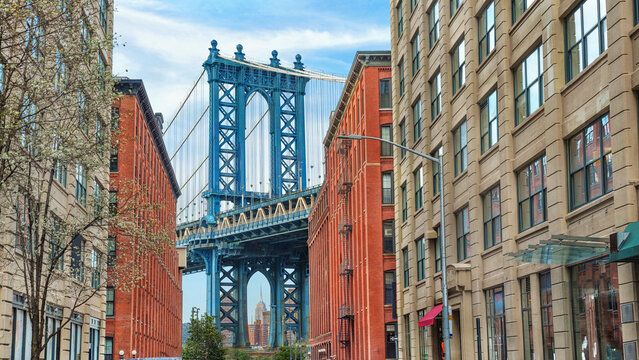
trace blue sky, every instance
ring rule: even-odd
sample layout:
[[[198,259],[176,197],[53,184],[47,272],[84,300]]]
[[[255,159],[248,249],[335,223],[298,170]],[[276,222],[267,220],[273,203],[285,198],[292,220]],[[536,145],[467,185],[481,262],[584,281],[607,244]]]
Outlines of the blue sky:
[[[238,42],[244,46],[244,52],[249,59],[267,62],[275,48],[284,63],[293,63],[295,54],[302,54],[304,64],[311,69],[341,75],[347,75],[356,50],[390,50],[389,5],[387,0],[223,0],[195,1],[115,0],[114,27],[117,45],[114,50],[113,69],[115,75],[143,79],[154,110],[165,114],[165,119],[172,116],[201,71],[201,65],[207,57],[211,39],[216,39],[223,54],[232,55]],[[183,277],[184,300],[183,305],[184,320],[188,321],[193,305],[205,310],[205,276],[201,273]],[[269,305],[269,289],[266,279],[249,281],[248,313],[250,320],[262,286],[265,301]]]

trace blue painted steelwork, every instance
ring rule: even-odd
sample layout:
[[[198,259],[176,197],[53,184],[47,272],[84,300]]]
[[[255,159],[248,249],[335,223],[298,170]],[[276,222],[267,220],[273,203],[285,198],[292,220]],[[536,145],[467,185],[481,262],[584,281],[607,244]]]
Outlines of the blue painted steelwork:
[[[249,278],[258,271],[264,274],[271,286],[270,345],[277,346],[287,344],[289,339],[300,340],[308,337],[308,255],[306,245],[308,234],[308,216],[319,187],[307,189],[306,176],[304,109],[305,87],[309,79],[283,70],[277,52],[273,50],[269,65],[258,66],[245,60],[242,46],[238,45],[233,59],[220,56],[216,41],[212,41],[208,59],[203,65],[208,74],[209,94],[209,173],[208,190],[203,195],[207,200],[207,213],[203,219],[180,225],[177,230],[179,246],[187,247],[189,256],[184,274],[206,270],[207,280],[207,313],[215,315],[218,327],[234,346],[248,346],[247,287]],[[245,150],[246,102],[254,91],[263,95],[269,105],[271,142],[271,188],[268,194],[246,191],[246,154]],[[233,210],[220,212],[222,200],[236,204]],[[294,64],[294,71],[304,70],[299,54]]]
[[[208,59],[202,64],[207,72],[210,92],[209,123],[209,187],[203,196],[208,200],[207,214],[204,220],[207,224],[215,224],[216,220],[215,216],[221,210],[221,201],[230,201],[241,207],[251,197],[246,188],[246,160],[245,156],[246,100],[255,91],[263,95],[269,105],[271,142],[271,194],[275,196],[306,188],[306,171],[304,121],[304,101],[305,87],[309,78],[252,66],[246,62],[242,46],[238,45],[234,60],[220,57],[217,42],[212,40]],[[276,70],[280,67],[277,51],[273,50],[269,65]],[[304,70],[300,55],[296,56],[295,69]]]

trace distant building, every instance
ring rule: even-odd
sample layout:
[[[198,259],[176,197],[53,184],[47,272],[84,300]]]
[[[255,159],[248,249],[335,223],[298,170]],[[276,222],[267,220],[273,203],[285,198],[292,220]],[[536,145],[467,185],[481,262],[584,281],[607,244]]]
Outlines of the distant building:
[[[151,256],[143,260],[147,266],[144,278],[129,292],[120,291],[107,286],[106,326],[106,337],[105,342],[110,352],[106,355],[111,357],[123,349],[125,358],[132,357],[131,351],[136,350],[138,358],[159,357],[177,357],[181,356],[182,333],[182,296],[181,281],[182,277],[176,248],[170,247],[165,250],[161,259]],[[148,189],[154,203],[164,202],[163,207],[158,209],[160,217],[170,227],[175,228],[176,210],[176,200],[180,192],[162,137],[162,116],[153,112],[142,80],[124,78],[115,86],[123,95],[114,104],[113,113],[119,116],[119,132],[120,145],[118,151],[111,156],[110,171],[111,184],[116,184],[120,181],[134,181]],[[109,259],[117,262],[119,237],[109,237]],[[117,193],[112,185],[111,194],[117,205]]]
[[[364,51],[356,54],[342,94],[335,111],[331,117],[329,130],[324,140],[326,165],[325,180],[309,218],[309,236],[308,240],[310,283],[310,334],[311,359],[374,359],[396,358],[395,273],[394,233],[393,152],[389,145],[376,141],[357,141],[338,139],[337,135],[354,134],[391,139],[392,128],[391,93],[391,51]]]
[[[262,294],[260,291],[260,300],[256,305],[254,323],[249,325],[249,341],[252,346],[269,346],[270,315],[271,317],[271,312],[266,310],[266,306],[262,298]]]

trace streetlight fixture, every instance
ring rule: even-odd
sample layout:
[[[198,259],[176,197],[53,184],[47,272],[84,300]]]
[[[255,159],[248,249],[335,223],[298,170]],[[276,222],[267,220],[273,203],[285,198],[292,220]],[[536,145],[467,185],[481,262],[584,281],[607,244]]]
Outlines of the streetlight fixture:
[[[137,354],[137,352],[134,348],[131,353],[132,353],[132,358],[135,359]]]
[[[364,140],[375,140],[395,146],[414,154],[428,159],[433,162],[439,164],[439,179],[440,201],[440,240],[442,271],[442,319],[442,336],[444,344],[445,360],[450,360],[450,335],[449,323],[450,315],[448,305],[448,288],[447,283],[446,260],[445,227],[443,180],[443,154],[439,154],[438,158],[418,152],[412,149],[394,142],[385,139],[360,135],[339,135],[336,137],[341,139]]]
[[[124,352],[124,350],[120,350],[119,352],[120,360],[123,360]]]

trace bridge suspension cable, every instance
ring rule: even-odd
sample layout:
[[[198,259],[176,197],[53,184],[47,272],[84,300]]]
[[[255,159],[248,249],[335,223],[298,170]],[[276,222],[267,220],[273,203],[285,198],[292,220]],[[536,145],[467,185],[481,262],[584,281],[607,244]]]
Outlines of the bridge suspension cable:
[[[187,96],[179,102],[177,110],[163,130],[163,136],[183,195],[178,199],[177,214],[178,224],[193,221],[206,214],[207,203],[202,197],[209,185],[209,123],[208,119],[210,90],[206,75],[201,70],[192,86],[188,88]],[[231,62],[279,73],[310,78],[306,88],[305,107],[307,174],[308,187],[320,184],[323,176],[323,150],[322,141],[327,129],[331,111],[335,108],[345,78],[307,69],[295,69],[288,65],[276,67],[252,60],[237,60],[226,57],[221,57]],[[270,132],[273,125],[268,114],[271,110],[261,94],[254,92],[247,98],[246,129],[244,136],[246,143],[246,162],[247,174],[246,183],[247,201],[252,203],[268,195],[271,189],[270,158]]]

